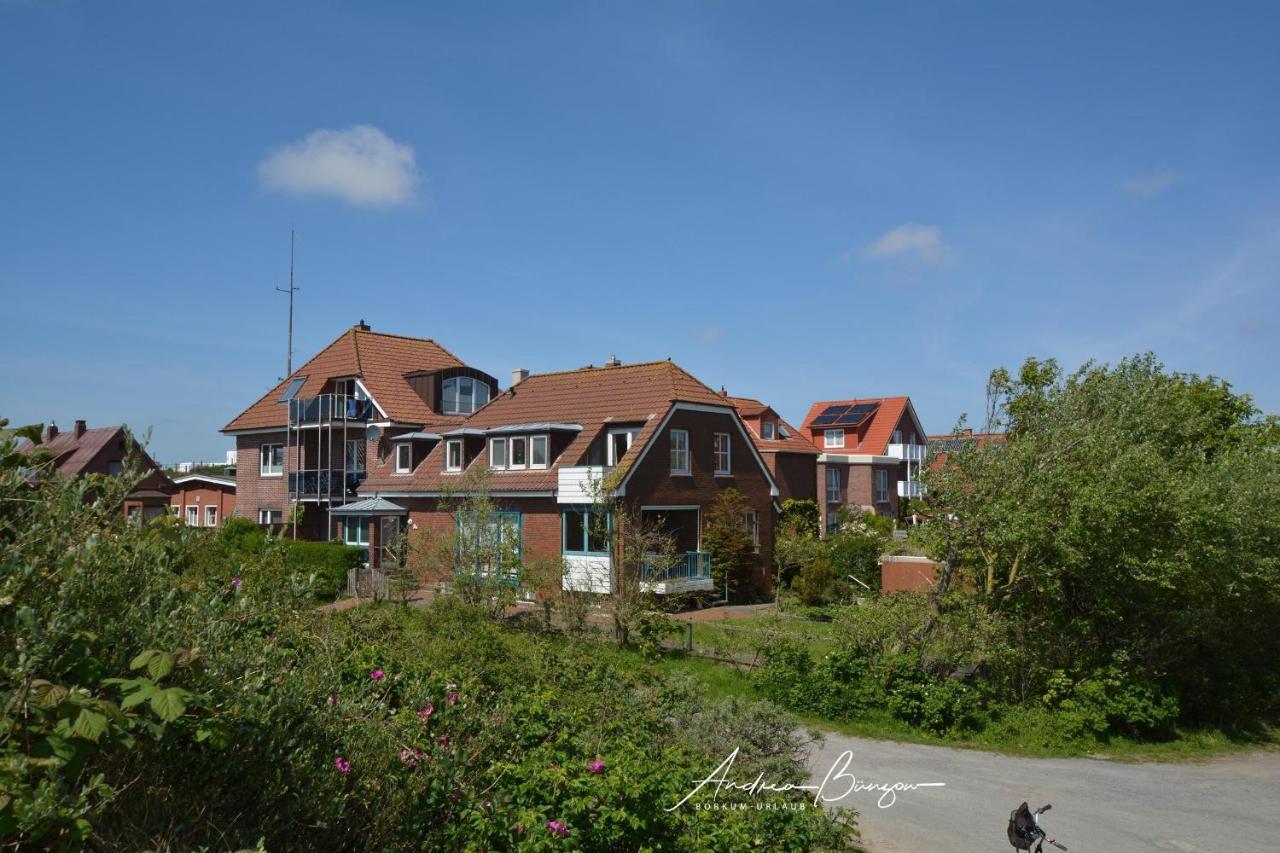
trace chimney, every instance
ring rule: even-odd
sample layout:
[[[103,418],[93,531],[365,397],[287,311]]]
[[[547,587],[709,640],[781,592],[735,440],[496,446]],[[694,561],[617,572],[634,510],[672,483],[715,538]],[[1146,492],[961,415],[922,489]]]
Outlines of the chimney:
[[[962,435],[966,437],[971,437],[973,434],[973,428],[966,428],[962,430]]]
[[[616,367],[621,365],[621,362],[616,355],[612,355],[605,361],[605,366],[612,367]]]
[[[371,327],[367,324],[363,318],[359,322],[352,327],[354,330],[367,332],[371,330]]]
[[[514,387],[529,377],[529,370],[521,368],[511,370],[511,387]]]
[[[79,419],[74,421],[74,433],[76,438],[79,438],[83,436],[86,430],[86,420],[82,419]]]
[[[59,431],[56,423],[51,421],[48,425],[45,430],[44,442],[48,442],[57,436]]]

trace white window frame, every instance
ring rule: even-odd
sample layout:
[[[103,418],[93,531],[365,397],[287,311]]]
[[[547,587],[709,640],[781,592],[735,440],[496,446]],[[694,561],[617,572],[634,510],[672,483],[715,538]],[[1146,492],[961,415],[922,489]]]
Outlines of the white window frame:
[[[826,494],[828,503],[839,503],[841,500],[841,491],[840,472],[838,468],[832,467],[826,468]]]
[[[209,527],[218,527],[218,507],[214,504],[206,504],[204,507],[204,526]]]
[[[730,476],[732,472],[732,445],[730,433],[714,433],[713,444],[714,475],[719,476]],[[721,465],[721,456],[725,465]]]
[[[172,516],[181,518],[182,514],[183,507],[178,504],[171,504],[169,508],[170,512]]]
[[[744,512],[744,520],[746,524],[754,546],[758,549],[760,544],[759,531],[759,516],[756,511],[752,510]]]
[[[404,474],[411,473],[413,468],[412,459],[412,446],[410,442],[401,442],[396,444],[395,449],[395,473],[400,474]],[[407,451],[407,458],[403,465],[401,459],[401,453]]]
[[[260,466],[260,477],[282,477],[284,465],[284,443],[264,443],[259,446]],[[278,448],[280,451],[280,464],[278,470],[273,470],[276,466],[269,464],[268,459],[275,454],[267,452],[269,448]]]
[[[691,473],[690,461],[690,435],[688,430],[680,429],[671,429],[670,434],[670,474],[675,475],[687,475]],[[678,436],[682,441],[677,441]],[[681,464],[676,464],[679,459]]]
[[[365,439],[360,439],[347,439],[344,448],[344,470],[355,473],[367,473],[367,444]],[[360,467],[354,467],[351,460],[351,451],[352,447],[357,448],[356,458],[356,462]]]
[[[626,428],[624,429],[613,429],[608,431],[608,441],[606,451],[606,464],[611,467],[617,465],[621,457],[615,456],[614,437],[618,435],[626,435],[626,447],[622,455],[628,452],[633,444],[635,439],[639,432],[639,428]]]
[[[775,424],[771,421],[762,421],[761,426],[761,435],[764,440],[775,440],[776,431],[775,428]]]
[[[528,467],[531,469],[545,469],[549,467],[550,446],[549,439],[549,435],[544,434],[530,436],[528,446]],[[534,449],[540,442],[542,449],[543,462],[539,463],[535,461],[535,453]]]
[[[491,468],[498,469],[507,469],[510,457],[507,437],[490,439],[489,456],[489,464]],[[494,451],[498,447],[502,447],[502,459],[500,463],[496,461],[496,455]]]
[[[890,443],[895,444],[903,444],[903,433],[900,428],[893,431]]]
[[[874,502],[878,504],[889,503],[889,472],[883,468],[879,468],[874,471],[875,483],[875,491]]]
[[[841,448],[845,446],[845,429],[828,429],[824,431],[824,448]]]
[[[185,505],[185,519],[186,525],[196,527],[200,526],[200,506],[197,504]]]
[[[522,470],[529,467],[529,444],[527,436],[512,436],[509,441],[507,466],[509,470]],[[523,453],[524,461],[519,463],[515,461],[517,444],[523,448]]]
[[[283,522],[283,512],[280,510],[260,508],[258,512],[258,523],[261,525],[267,525],[281,523]],[[280,516],[279,520],[273,521],[271,518],[272,513],[276,513]]]
[[[464,454],[463,443],[462,439],[448,439],[445,444],[445,472],[455,473],[462,471]],[[452,463],[453,451],[456,446],[457,450],[457,464]]]

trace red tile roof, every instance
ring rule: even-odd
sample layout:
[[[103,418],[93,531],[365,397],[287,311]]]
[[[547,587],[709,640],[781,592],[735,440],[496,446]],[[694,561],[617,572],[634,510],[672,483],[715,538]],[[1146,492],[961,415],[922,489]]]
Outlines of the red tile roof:
[[[774,409],[761,401],[751,398],[729,396],[722,391],[723,398],[735,407],[748,428],[748,433],[759,452],[784,452],[816,455],[820,452],[809,439],[783,419]],[[785,438],[780,437],[780,433],[774,432],[779,438],[767,440],[761,436],[761,423],[766,416],[771,416],[778,426],[783,427],[789,435]]]
[[[49,438],[46,431],[40,447],[49,453],[53,470],[64,476],[82,475],[92,468],[100,472],[106,472],[106,465],[95,461],[104,456],[106,461],[123,461],[131,436],[125,425],[84,429],[78,437],[74,430],[60,432]],[[166,493],[172,490],[172,483],[160,470],[142,446],[134,440],[133,450],[143,471],[149,472],[136,488]],[[18,449],[23,453],[33,453],[38,447],[25,439]],[[146,496],[151,493],[135,492],[128,497]]]
[[[804,420],[804,429],[815,446],[821,447],[821,434],[825,428],[845,429],[845,447],[828,452],[843,454],[885,455],[894,430],[898,428],[904,414],[910,407],[909,397],[903,396],[891,397],[847,399],[815,402],[811,407]],[[812,421],[825,409],[830,406],[863,404],[878,403],[877,409],[857,427],[824,426],[812,427]]]
[[[224,427],[224,431],[285,427],[288,415],[287,404],[278,401],[290,380],[296,377],[307,377],[295,396],[299,398],[313,397],[321,393],[327,381],[335,377],[358,376],[376,402],[393,421],[418,425],[433,424],[445,425],[460,423],[461,419],[434,414],[403,376],[413,371],[433,371],[465,364],[433,340],[389,334],[353,327],[345,332]]]
[[[580,424],[583,428],[546,470],[494,471],[489,484],[492,491],[548,491],[558,486],[558,467],[579,465],[602,430],[612,424],[642,424],[640,432],[618,466],[626,466],[638,456],[673,403],[686,402],[720,406],[728,405],[724,398],[669,360],[531,375],[517,385],[501,393],[465,421],[465,428],[484,429],[510,425],[539,423]],[[410,477],[392,475],[391,462],[375,471],[372,467],[362,487],[362,493],[403,490],[435,492],[459,475],[443,473],[444,441],[439,441]],[[487,464],[487,446],[470,465]]]

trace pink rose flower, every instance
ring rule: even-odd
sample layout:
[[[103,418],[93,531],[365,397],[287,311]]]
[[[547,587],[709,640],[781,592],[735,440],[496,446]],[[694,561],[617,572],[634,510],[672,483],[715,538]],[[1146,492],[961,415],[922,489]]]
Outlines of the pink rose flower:
[[[341,756],[336,756],[334,762],[336,769],[344,775],[349,773],[351,769],[350,763]]]
[[[374,669],[370,674],[370,679],[376,682],[379,682],[385,679],[385,674],[383,670],[379,669]]]
[[[426,703],[417,713],[418,718],[424,721],[427,721],[433,713],[435,709],[433,703]]]
[[[442,747],[447,747],[449,744],[449,739],[446,735],[442,735],[437,739],[437,743]]]
[[[598,758],[588,765],[588,769],[594,774],[600,774],[604,772],[606,764]]]
[[[552,820],[547,822],[547,829],[553,834],[559,837],[567,837],[569,834],[569,829],[565,824],[559,821]]]

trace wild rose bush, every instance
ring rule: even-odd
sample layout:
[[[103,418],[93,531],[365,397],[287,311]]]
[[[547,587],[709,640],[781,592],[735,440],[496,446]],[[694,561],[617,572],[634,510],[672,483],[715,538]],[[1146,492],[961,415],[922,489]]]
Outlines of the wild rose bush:
[[[445,602],[423,611],[385,604],[327,616],[314,610],[310,579],[247,559],[195,567],[182,532],[138,529],[122,521],[117,508],[128,477],[30,484],[13,464],[0,466],[0,700],[0,839],[14,847],[137,849],[534,849],[798,849],[844,847],[854,830],[815,810],[665,811],[739,745],[735,777],[800,781],[803,744],[792,721],[769,705],[728,706],[707,700],[688,682],[673,682],[584,642],[515,632],[460,604]]]

